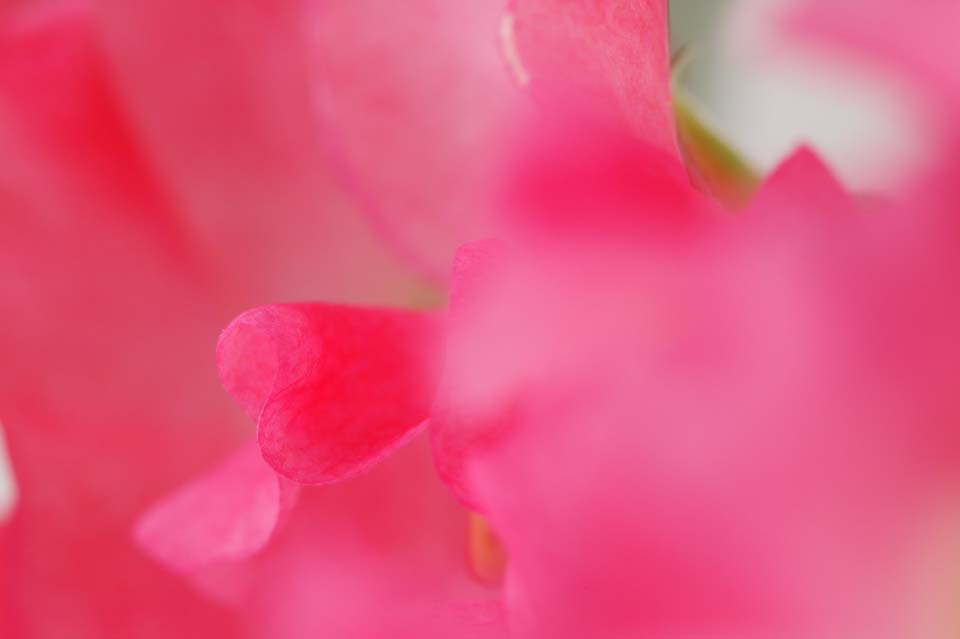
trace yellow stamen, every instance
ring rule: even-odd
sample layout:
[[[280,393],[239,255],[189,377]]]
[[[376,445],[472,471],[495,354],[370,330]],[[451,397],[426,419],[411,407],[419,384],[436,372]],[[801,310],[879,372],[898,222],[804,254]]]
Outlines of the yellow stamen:
[[[502,582],[506,564],[506,554],[501,542],[485,518],[475,513],[470,513],[468,521],[468,533],[467,546],[468,564],[473,574],[480,582],[490,585],[497,585]]]

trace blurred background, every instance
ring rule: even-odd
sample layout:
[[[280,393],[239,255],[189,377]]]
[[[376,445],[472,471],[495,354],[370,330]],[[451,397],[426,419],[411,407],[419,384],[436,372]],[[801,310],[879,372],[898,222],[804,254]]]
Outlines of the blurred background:
[[[777,16],[790,0],[672,0],[671,9],[673,50],[688,47],[689,62],[680,82],[699,107],[701,117],[763,174],[799,144],[811,144],[822,154],[850,189],[878,193],[890,189],[924,156],[931,139],[920,127],[919,108],[889,79],[872,75],[863,69],[842,64],[836,58],[776,37]],[[0,424],[0,519],[13,506],[16,494],[9,467]]]
[[[843,62],[829,52],[787,41],[778,32],[778,16],[788,9],[791,0],[671,0],[671,32],[673,51],[688,46],[690,59],[681,83],[696,100],[704,119],[763,174],[802,142],[816,147],[851,190],[874,192],[890,190],[927,153],[930,135],[921,129],[920,105],[909,103],[909,94],[887,77],[871,74],[872,70]]]

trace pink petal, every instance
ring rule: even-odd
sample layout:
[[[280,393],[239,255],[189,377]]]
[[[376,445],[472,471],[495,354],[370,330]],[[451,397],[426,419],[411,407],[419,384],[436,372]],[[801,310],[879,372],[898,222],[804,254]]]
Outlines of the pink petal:
[[[486,387],[462,387],[464,367],[476,366],[479,360],[475,349],[488,349],[489,342],[475,342],[470,334],[472,317],[482,310],[501,275],[503,253],[495,240],[485,240],[461,246],[455,257],[451,281],[451,293],[448,320],[448,348],[445,364],[444,380],[455,380],[453,387],[445,383],[440,387],[431,419],[430,432],[431,445],[438,474],[462,502],[473,508],[477,507],[465,482],[464,464],[466,457],[494,437],[505,425],[509,418],[499,407],[499,397],[489,397]],[[481,379],[487,379],[496,372],[490,370],[488,375],[476,375]],[[481,407],[495,406],[489,414]]]
[[[397,3],[386,0],[300,2],[157,0],[133,3],[111,0],[98,3],[103,36],[118,91],[161,174],[170,182],[180,203],[212,247],[222,241],[224,227],[230,230],[232,247],[262,267],[247,274],[252,281],[270,278],[275,286],[291,289],[284,297],[358,300],[353,279],[372,285],[401,266],[384,254],[373,231],[386,238],[405,262],[434,275],[445,272],[455,244],[474,233],[484,214],[472,195],[480,181],[505,92],[511,89],[496,45],[498,10],[496,3],[451,3],[435,0]],[[282,210],[289,224],[277,224],[262,212]],[[300,249],[268,260],[275,245]],[[308,272],[327,289],[310,292]],[[326,252],[306,250],[322,237]],[[389,299],[391,287],[381,282],[380,300]],[[374,229],[354,213],[370,213]]]
[[[385,637],[443,639],[454,637],[474,638],[504,636],[498,613],[498,593],[478,584],[470,574],[466,560],[467,516],[435,476],[424,437],[416,439],[367,474],[352,481],[302,491],[301,500],[283,531],[263,552],[244,564],[243,580],[250,586],[242,602],[250,614],[250,627],[263,636],[278,639],[295,639],[315,635],[344,636],[377,639]]]
[[[555,99],[554,91],[560,90],[562,96],[574,85],[596,107],[624,119],[641,139],[673,155],[678,155],[670,91],[670,59],[668,43],[668,9],[666,0],[616,0],[605,2],[586,0],[513,0],[506,28],[508,51],[515,54],[515,64],[522,83]]]
[[[312,31],[315,19],[305,2],[158,0],[135,2],[106,0],[96,3],[96,41],[106,57],[108,78],[114,99],[127,119],[128,130],[176,208],[179,221],[191,234],[207,265],[224,279],[241,282],[240,293],[248,295],[246,306],[265,299],[331,299],[369,303],[408,303],[419,283],[374,234],[357,203],[336,183],[329,153],[329,138],[316,105],[317,52]],[[221,286],[233,293],[236,286]]]
[[[438,317],[421,313],[320,304],[294,304],[258,308],[242,314],[225,329],[218,344],[218,364],[223,385],[258,424],[258,437],[265,460],[279,473],[297,482],[316,484],[342,480],[366,471],[409,439],[428,416],[436,383],[442,336]]]
[[[653,145],[647,140],[637,139],[619,122],[570,96],[549,105],[517,131],[511,141],[513,153],[503,172],[498,214],[507,226],[506,231],[520,235],[528,243],[552,238],[589,244],[596,239],[607,241],[612,236],[624,236],[626,242],[636,242],[649,235],[654,243],[672,236],[678,240],[691,233],[695,234],[705,222],[701,212],[710,205],[691,186],[689,176],[679,158]]]
[[[279,477],[262,460],[258,446],[251,444],[233,456],[224,464],[181,488],[145,513],[134,530],[137,542],[154,557],[178,572],[189,572],[219,561],[246,559],[264,547],[284,520],[295,503],[299,490],[297,486]]]
[[[487,414],[509,409],[509,429],[467,452],[458,481],[504,541],[509,559],[507,601],[514,624],[532,626],[533,636],[914,636],[922,546],[960,478],[957,476],[958,432],[947,415],[955,414],[957,297],[942,278],[955,270],[938,244],[920,243],[932,212],[919,201],[861,211],[812,153],[802,151],[784,163],[741,216],[716,217],[709,209],[690,209],[681,193],[651,209],[629,189],[627,177],[656,174],[644,155],[597,152],[580,173],[566,154],[529,156],[556,165],[560,192],[520,181],[515,217],[519,220],[495,284],[472,306],[468,333],[451,326],[449,352],[466,354],[456,367],[448,366],[443,386],[449,411],[472,419],[478,410],[467,391],[481,387]],[[569,232],[577,203],[590,234]],[[564,211],[564,188],[585,193]],[[558,204],[562,212],[552,227],[541,220]],[[550,164],[516,174],[551,175]],[[921,258],[920,246],[937,249],[937,259]]]
[[[960,99],[960,79],[954,63],[960,49],[956,39],[956,26],[960,20],[960,4],[941,0],[923,0],[906,4],[893,0],[853,0],[841,3],[817,0],[807,0],[785,20],[789,31],[806,39],[841,47],[886,70],[895,70],[904,78],[916,83],[934,99],[947,98],[954,104]]]
[[[20,500],[11,520],[4,525],[2,582],[9,581],[2,628],[30,638],[101,637],[236,636],[235,616],[198,598],[180,579],[157,566],[132,543],[130,527],[145,505],[237,444],[243,432],[218,391],[215,375],[203,355],[214,342],[223,311],[213,309],[216,291],[200,290],[206,274],[193,259],[192,251],[115,108],[85,13],[47,7],[22,20],[4,23],[0,40],[4,63],[0,69],[0,158],[3,186],[0,190],[0,270],[4,271],[0,309],[5,324],[0,339],[0,412],[17,476]]]
[[[458,251],[452,278],[449,336],[445,375],[431,423],[431,434],[438,470],[464,504],[482,511],[463,473],[466,460],[510,430],[526,387],[569,355],[555,346],[561,342],[567,350],[579,349],[585,335],[610,334],[627,329],[636,317],[624,312],[595,311],[621,290],[638,251],[653,255],[692,254],[707,251],[718,215],[692,187],[678,159],[628,134],[620,124],[585,112],[580,108],[557,107],[520,132],[505,186],[498,201],[505,235],[502,245],[490,241],[467,244]],[[544,272],[550,272],[555,281],[543,282]],[[572,291],[579,295],[576,304],[570,304]]]
[[[318,3],[308,23],[316,56],[316,98],[326,137],[340,163],[341,175],[354,192],[363,195],[369,211],[405,255],[419,259],[423,266],[443,282],[456,245],[481,233],[487,216],[483,198],[489,162],[496,159],[500,129],[518,94],[511,83],[496,39],[503,8],[500,2],[450,2],[446,0],[415,0],[399,3],[389,0],[338,0]]]

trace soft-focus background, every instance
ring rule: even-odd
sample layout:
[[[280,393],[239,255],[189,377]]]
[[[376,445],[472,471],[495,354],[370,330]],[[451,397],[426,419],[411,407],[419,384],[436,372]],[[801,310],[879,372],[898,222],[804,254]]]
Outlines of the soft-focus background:
[[[809,143],[822,153],[851,189],[862,191],[889,190],[924,153],[926,136],[919,127],[916,106],[906,101],[905,93],[885,79],[872,77],[861,68],[840,65],[836,59],[784,43],[782,39],[771,37],[774,14],[790,0],[672,0],[672,37],[674,50],[689,44],[689,63],[681,82],[702,108],[705,119],[763,173],[768,170],[800,143]],[[16,496],[0,427],[0,519],[12,506]]]
[[[851,189],[862,191],[888,191],[925,153],[924,133],[919,128],[918,106],[906,101],[907,91],[901,91],[886,78],[871,75],[863,67],[845,66],[834,56],[793,45],[774,35],[776,13],[787,7],[790,0],[671,0],[672,45],[675,51],[688,44],[691,58],[682,82],[698,100],[711,124],[764,173],[800,143],[812,144],[830,163]]]

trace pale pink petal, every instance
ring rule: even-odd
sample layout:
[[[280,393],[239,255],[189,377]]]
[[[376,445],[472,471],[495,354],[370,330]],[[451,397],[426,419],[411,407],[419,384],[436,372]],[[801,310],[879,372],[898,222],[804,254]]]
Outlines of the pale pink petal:
[[[509,429],[526,386],[554,367],[567,366],[561,359],[585,345],[584,335],[612,335],[638,322],[625,295],[625,308],[614,312],[600,307],[631,282],[642,279],[630,271],[639,252],[655,255],[692,254],[709,250],[709,239],[720,215],[692,187],[678,159],[628,134],[623,125],[566,105],[538,118],[537,124],[521,130],[498,203],[504,242],[467,243],[458,254],[453,267],[446,371],[430,426],[438,471],[464,503],[482,511],[463,474],[465,460]],[[656,286],[669,287],[672,283],[665,279]]]
[[[450,2],[446,0],[335,0],[315,4],[308,26],[316,59],[316,103],[324,134],[340,164],[341,174],[403,253],[419,260],[423,267],[444,282],[455,246],[482,233],[487,215],[483,198],[490,161],[496,159],[499,132],[518,95],[510,80],[497,39],[503,2]]]
[[[513,0],[505,25],[505,38],[521,83],[555,101],[557,90],[564,96],[573,86],[596,108],[625,119],[637,136],[673,155],[679,155],[676,144],[670,87],[670,58],[668,40],[668,8],[666,0],[615,0],[604,2],[589,0]]]
[[[955,63],[960,47],[956,37],[960,16],[960,4],[946,0],[923,0],[907,3],[890,0],[851,0],[840,3],[827,0],[805,0],[787,19],[786,24],[790,32],[807,39],[843,48],[862,57],[884,70],[894,70],[904,78],[913,82],[935,99],[948,98],[954,106],[960,98],[960,78]]]
[[[137,524],[135,535],[137,542],[159,561],[179,572],[189,572],[219,561],[246,559],[264,547],[287,516],[295,503],[300,488],[280,477],[263,461],[258,446],[252,443],[231,457],[227,462],[181,488],[146,512]]]
[[[315,488],[304,488],[288,522],[265,549],[251,559],[208,572],[204,577],[213,589],[230,591],[233,603],[245,611],[250,634],[275,639],[295,639],[315,635],[344,636],[374,639],[401,638],[493,637],[502,627],[499,611],[499,593],[475,582],[466,561],[467,516],[435,475],[424,437],[419,437],[368,473],[351,481]]]
[[[219,386],[209,358],[219,330],[237,311],[267,296],[309,291],[378,298],[393,284],[389,262],[372,259],[341,235],[312,233],[293,223],[330,204],[326,182],[282,159],[261,180],[245,171],[270,158],[268,134],[250,136],[256,147],[239,166],[228,161],[247,130],[230,117],[232,104],[216,103],[218,76],[242,78],[235,86],[243,99],[245,74],[230,66],[234,59],[200,37],[197,56],[184,53],[181,70],[194,63],[201,79],[191,85],[188,72],[150,77],[149,64],[141,77],[131,79],[105,63],[102,43],[94,34],[83,2],[69,9],[34,13],[3,26],[0,42],[5,64],[0,65],[0,270],[0,313],[5,319],[0,338],[0,409],[20,490],[16,511],[0,530],[0,627],[17,638],[254,636],[246,610],[229,610],[197,593],[192,584],[155,562],[136,545],[129,531],[146,508],[250,438],[249,426]],[[119,38],[137,34],[158,66],[190,49],[127,24]],[[168,549],[184,543],[182,559],[202,561],[209,548],[170,538]],[[222,520],[224,531],[249,521],[244,503],[235,503],[241,517]],[[169,25],[202,29],[202,19],[183,21],[182,5]],[[147,124],[151,106],[164,116],[166,126]],[[289,201],[283,171],[290,168],[296,185]],[[240,103],[270,101],[259,88]],[[250,47],[249,56],[269,58],[264,48]],[[204,529],[199,520],[181,528],[184,533]],[[118,8],[118,20],[143,7]],[[210,117],[194,112],[209,98]],[[255,629],[263,636],[275,637],[267,623]],[[304,606],[301,618],[324,622]],[[336,519],[338,530],[350,529],[347,516]],[[409,289],[398,289],[395,297],[409,302]],[[362,557],[365,538],[360,537],[354,557]],[[116,66],[144,61],[133,54]],[[396,520],[409,524],[401,505]],[[301,268],[319,260],[324,269]],[[277,590],[296,584],[280,580]],[[390,478],[403,491],[400,475]],[[328,228],[343,228],[339,217]]]
[[[218,364],[223,385],[258,424],[259,441],[265,460],[281,474],[297,482],[315,484],[333,482],[362,473],[405,442],[428,417],[442,355],[441,319],[431,314],[322,304],[292,304],[258,308],[242,314],[225,329],[218,344]]]
[[[365,476],[319,490],[304,489],[304,498],[291,520],[288,529],[257,563],[263,582],[255,596],[269,629],[292,639],[308,634],[346,635],[374,639],[390,637],[435,639],[504,636],[498,613],[498,592],[478,585],[469,572],[466,560],[467,516],[436,477],[424,439],[419,438]]]
[[[9,158],[4,177],[10,192],[52,210],[37,216],[37,225],[136,224],[153,235],[157,246],[184,262],[184,236],[176,216],[172,214],[160,184],[155,180],[113,98],[84,3],[56,3],[50,6],[12,14],[1,24],[4,65],[0,71],[0,106],[5,120],[0,131],[7,155],[18,154],[19,163]],[[75,209],[68,214],[58,209]],[[15,217],[12,213],[5,218],[12,221]]]
[[[436,402],[433,408],[429,432],[435,465],[440,476],[463,503],[476,508],[464,478],[464,459],[473,451],[495,437],[510,418],[501,407],[499,392],[490,397],[482,386],[464,387],[463,367],[477,366],[476,350],[490,348],[490,342],[473,340],[471,318],[482,312],[492,292],[499,285],[504,266],[502,249],[495,240],[484,240],[461,246],[455,257],[451,281],[451,291],[447,331],[448,336],[444,380],[451,380],[453,385],[441,385]],[[482,379],[490,379],[497,371],[487,371],[487,375],[476,375]]]
[[[452,3],[436,0],[397,3],[386,0],[303,2],[156,0],[135,3],[111,0],[98,3],[99,22],[118,92],[159,173],[164,176],[192,224],[215,251],[228,236],[227,268],[246,268],[244,260],[258,266],[246,274],[251,280],[268,281],[287,298],[318,298],[368,302],[400,301],[392,290],[403,284],[401,264],[386,255],[374,231],[391,242],[405,262],[435,275],[445,272],[455,244],[474,233],[483,213],[472,195],[491,149],[490,138],[500,112],[501,94],[511,89],[497,46],[498,3]],[[379,283],[376,296],[357,294],[358,281],[368,290]],[[363,213],[372,214],[373,225],[366,223]],[[308,250],[322,242],[324,250]]]
[[[312,4],[302,2],[159,0],[132,3],[125,0],[105,0],[94,5],[97,43],[104,52],[110,85],[119,108],[126,114],[130,132],[176,208],[180,224],[190,232],[207,265],[227,279],[242,282],[241,294],[256,294],[246,305],[269,299],[331,299],[350,302],[409,304],[418,283],[376,236],[356,201],[334,181],[329,137],[321,118],[315,93],[318,76]]]

